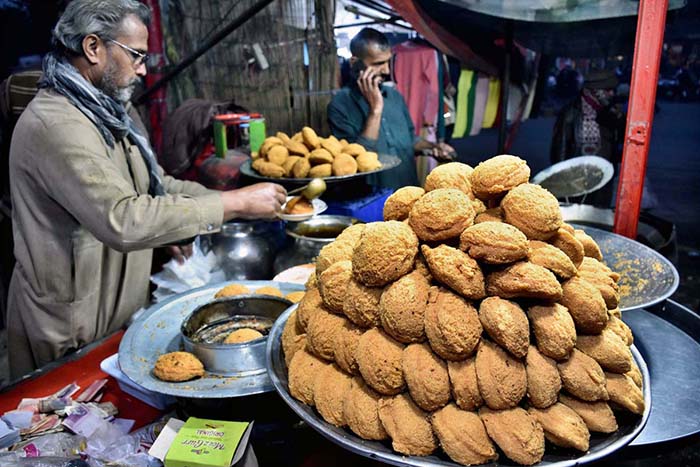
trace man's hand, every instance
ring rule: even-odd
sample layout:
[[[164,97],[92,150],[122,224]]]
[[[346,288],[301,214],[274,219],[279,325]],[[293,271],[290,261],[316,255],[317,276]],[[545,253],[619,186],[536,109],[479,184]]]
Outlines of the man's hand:
[[[224,220],[227,221],[234,218],[249,219],[273,219],[281,212],[281,208],[286,200],[286,190],[280,185],[272,183],[260,183],[235,190],[227,191],[222,193],[222,198],[224,206]]]
[[[193,243],[188,245],[180,246],[166,246],[166,251],[180,264],[184,264],[186,258],[192,257],[193,251]]]
[[[443,142],[442,142],[433,147],[433,154],[436,159],[443,161],[454,161],[456,157],[456,152],[453,147]]]
[[[381,115],[383,108],[384,100],[380,90],[381,76],[377,74],[374,70],[367,68],[360,73],[357,83],[362,94],[368,103],[370,110],[370,114]]]

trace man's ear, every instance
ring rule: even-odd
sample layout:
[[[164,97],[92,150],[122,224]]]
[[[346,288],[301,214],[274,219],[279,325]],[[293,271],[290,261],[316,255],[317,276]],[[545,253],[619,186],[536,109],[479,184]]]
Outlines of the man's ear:
[[[103,43],[97,35],[93,34],[89,34],[83,39],[82,43],[83,53],[86,58],[90,64],[94,65],[99,63],[100,59],[101,48],[104,46]]]
[[[357,57],[353,55],[349,60],[349,62],[351,66],[353,65],[359,60],[358,57]]]

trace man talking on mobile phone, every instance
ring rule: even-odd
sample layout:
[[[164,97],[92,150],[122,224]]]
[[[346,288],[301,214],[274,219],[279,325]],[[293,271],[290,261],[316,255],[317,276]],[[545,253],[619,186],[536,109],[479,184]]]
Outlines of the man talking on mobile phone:
[[[374,175],[370,182],[384,187],[393,188],[418,184],[414,154],[429,150],[436,159],[449,160],[455,149],[444,143],[435,144],[416,136],[414,130],[414,126],[402,95],[392,87],[383,84],[390,79],[390,64],[392,53],[389,42],[384,34],[371,28],[363,28],[350,42],[352,78],[351,83],[334,96],[328,107],[328,120],[332,132],[337,138],[361,144],[369,151],[398,156],[402,163],[395,169]]]

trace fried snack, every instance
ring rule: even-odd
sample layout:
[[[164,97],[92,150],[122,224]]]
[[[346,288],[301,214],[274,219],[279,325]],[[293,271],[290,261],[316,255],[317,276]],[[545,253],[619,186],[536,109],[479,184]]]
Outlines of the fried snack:
[[[498,296],[504,298],[534,298],[552,301],[556,301],[562,298],[562,288],[552,272],[541,266],[525,261],[520,261],[502,270],[493,272],[486,277],[486,291],[489,296]]]
[[[596,334],[600,333],[607,323],[608,317],[607,308],[604,300],[597,288],[585,280],[579,277],[574,277],[562,284],[563,294],[561,300],[561,304],[567,308],[573,319],[579,332],[592,334]]]
[[[478,263],[464,252],[446,245],[440,245],[432,249],[424,244],[421,250],[425,259],[434,278],[452,289],[464,297],[474,300],[478,300],[486,296],[484,277]]]
[[[574,322],[571,316],[565,307],[559,304],[554,304],[550,305],[534,306],[529,308],[527,312],[536,340],[538,350],[544,355],[557,360],[562,360],[567,359],[575,347],[577,336]]]
[[[302,157],[298,160],[296,162],[293,166],[292,170],[292,174],[294,178],[306,178],[308,175],[311,168],[310,163],[308,159]]]
[[[377,222],[366,225],[352,256],[353,274],[357,280],[367,286],[382,286],[395,280],[411,271],[418,251],[418,239],[409,226],[397,221],[389,221],[385,222]]]
[[[347,260],[352,260],[354,251],[359,241],[361,234],[364,230],[365,224],[357,224],[347,228],[337,237],[335,241],[324,246],[321,250],[316,261],[316,277],[319,277],[328,267],[337,262]]]
[[[181,382],[186,381],[203,376],[205,372],[202,362],[194,355],[188,352],[177,351],[164,354],[159,356],[155,363],[153,371],[154,376],[163,381],[174,382]]]
[[[603,401],[597,402],[586,402],[560,393],[559,401],[570,408],[579,415],[586,425],[589,431],[603,433],[612,433],[618,430],[618,426],[615,417],[608,403]]]
[[[517,358],[524,358],[528,353],[528,348],[530,339],[528,319],[523,310],[517,303],[497,297],[490,297],[483,300],[479,307],[479,319],[484,329],[493,340]]]
[[[310,318],[315,314],[319,312],[326,311],[323,305],[322,299],[319,290],[316,288],[308,289],[303,299],[299,303],[296,316],[299,324],[299,328],[304,332],[306,332]]]
[[[332,164],[334,160],[333,156],[330,152],[325,149],[320,148],[312,151],[309,156],[309,162],[313,165],[324,164],[329,163],[327,164]]]
[[[641,371],[635,362],[632,363],[632,369],[624,375],[632,379],[635,384],[641,389],[643,386],[643,379]]]
[[[377,153],[371,152],[366,152],[361,154],[356,157],[356,161],[358,165],[358,172],[368,172],[380,169],[382,166],[381,162],[378,159]]]
[[[291,139],[286,133],[279,131],[278,131],[275,136],[280,139],[283,143],[286,143],[291,141]]]
[[[360,338],[363,334],[363,330],[348,321],[345,321],[336,336],[336,340],[333,343],[333,351],[336,364],[344,371],[349,374],[354,375],[359,373],[356,357],[356,353]]]
[[[424,186],[427,193],[436,189],[445,188],[451,188],[459,190],[471,198],[474,196],[471,188],[470,177],[474,169],[466,164],[455,162],[451,162],[445,164],[439,165],[427,175]]]
[[[423,275],[428,281],[432,281],[433,277],[430,271],[427,262],[420,251],[416,258],[415,265],[415,270]]]
[[[358,164],[354,158],[346,154],[340,154],[335,157],[332,163],[332,172],[334,176],[339,176],[354,175],[358,170]]]
[[[484,407],[479,410],[479,415],[483,422],[489,436],[511,460],[523,465],[532,465],[541,461],[545,451],[545,440],[543,428],[538,422],[523,409],[519,407],[505,410],[494,410]]]
[[[603,371],[597,362],[578,350],[574,349],[569,359],[563,362],[557,364],[562,381],[563,388],[572,395],[582,400],[589,401],[608,400],[608,393],[606,389],[606,377]]]
[[[289,153],[300,156],[304,158],[309,158],[310,152],[306,145],[301,142],[292,140],[289,142],[285,143],[285,147],[288,149]]]
[[[641,389],[636,385],[632,379],[624,375],[612,373],[605,373],[606,381],[606,388],[611,402],[624,409],[635,414],[640,415],[644,414],[645,404],[644,397]]]
[[[578,275],[596,287],[600,292],[605,302],[608,309],[612,309],[617,308],[620,300],[619,287],[617,283],[619,279],[619,275],[611,270],[604,264],[593,258],[589,257],[585,257],[578,269]]]
[[[329,311],[339,314],[343,313],[346,290],[352,277],[352,262],[348,260],[342,260],[334,263],[322,272],[319,277],[319,289],[324,304]]]
[[[484,222],[503,222],[502,208],[498,207],[492,208],[487,209],[483,212],[476,215],[474,222],[474,224],[478,224]]]
[[[282,178],[285,174],[285,170],[282,166],[266,161],[262,159],[257,159],[254,163],[254,169],[258,171],[263,176],[271,178]]]
[[[243,285],[238,284],[230,284],[226,286],[221,289],[215,294],[214,298],[219,298],[228,297],[247,294],[251,293],[249,288]]]
[[[297,303],[301,301],[301,300],[304,296],[306,292],[304,291],[294,291],[296,292],[291,292],[285,296],[285,298],[293,303]]]
[[[373,327],[381,325],[380,312],[380,300],[384,289],[380,287],[367,287],[353,278],[348,283],[345,295],[345,300],[343,304],[343,311],[347,318],[356,325],[363,328]]]
[[[281,337],[281,341],[287,367],[289,367],[294,354],[299,350],[306,346],[306,335],[298,323],[297,316],[298,310],[295,310],[289,317],[286,323]]]
[[[243,343],[264,337],[262,333],[254,329],[248,328],[239,328],[228,335],[223,342],[225,344],[234,344]]]
[[[376,327],[366,332],[360,337],[357,350],[355,355],[359,370],[366,383],[377,392],[387,395],[393,395],[402,391],[405,385],[401,364],[401,359],[404,346]]]
[[[450,379],[452,395],[458,407],[464,410],[474,411],[483,405],[484,401],[479,390],[476,369],[476,362],[475,358],[470,358],[460,361],[448,361],[448,374]]]
[[[264,287],[260,287],[254,291],[255,294],[266,295],[270,295],[279,297],[283,297],[283,294],[280,289],[277,288],[272,286],[262,286]]]
[[[385,288],[380,300],[380,318],[383,329],[396,340],[403,343],[420,342],[425,340],[424,323],[424,318],[427,305],[430,286],[428,280],[419,272],[413,271],[390,284]]]
[[[599,261],[603,261],[603,257],[599,247],[593,238],[588,235],[585,231],[579,229],[575,229],[574,234],[575,238],[581,243],[584,249],[584,256],[591,257]]]
[[[354,157],[356,157],[366,152],[365,148],[361,145],[357,143],[352,143],[347,145],[347,146],[343,148],[343,152]]]
[[[501,203],[505,222],[518,227],[529,239],[545,241],[554,236],[563,223],[559,204],[555,196],[539,185],[527,183],[516,187],[507,193]]]
[[[608,312],[609,317],[616,317],[619,319],[621,319],[621,311],[619,307],[617,307],[613,309],[609,309]]]
[[[344,373],[335,365],[331,364],[323,367],[317,375],[314,382],[313,392],[315,407],[326,422],[338,427],[342,427],[346,425],[344,413],[344,403],[347,395],[350,390],[352,382],[352,377]]]
[[[471,465],[482,464],[497,459],[498,455],[492,442],[488,436],[483,423],[476,413],[461,410],[454,404],[449,404],[431,415],[432,428],[445,452],[452,460],[465,465]]]
[[[546,268],[554,273],[558,277],[564,280],[571,278],[577,274],[577,269],[569,257],[561,250],[547,243],[535,240],[530,240],[529,245],[528,260],[532,263]]]
[[[344,414],[344,418],[347,425],[355,434],[364,439],[369,440],[383,440],[389,437],[381,422],[378,411],[378,404],[382,397],[368,386],[364,382],[360,377],[353,378],[350,390],[346,393],[343,406]]]
[[[483,201],[477,198],[473,198],[475,199],[471,199],[471,204],[475,212],[475,216],[485,212],[487,208]]]
[[[527,378],[527,394],[530,405],[539,408],[545,408],[550,406],[557,402],[557,397],[561,389],[562,384],[556,362],[552,359],[543,355],[535,346],[530,345],[528,351],[525,363]]]
[[[526,236],[514,226],[501,222],[485,221],[468,227],[460,236],[460,249],[466,252],[473,258],[489,264],[508,264],[526,258],[528,254],[528,241]]]
[[[267,160],[270,162],[279,166],[283,166],[289,156],[289,151],[285,146],[281,145],[277,145],[270,148],[267,154]]]
[[[468,227],[473,224],[475,213],[468,196],[459,190],[453,189],[436,189],[427,193],[414,203],[409,215],[409,224],[419,238],[424,241],[441,241],[457,237]]]
[[[294,142],[296,142],[303,143],[303,139],[302,132],[300,131],[292,135],[290,139]]]
[[[511,356],[497,345],[482,339],[476,354],[476,372],[479,391],[486,405],[493,409],[505,409],[517,406],[527,392],[527,378],[524,364]]]
[[[332,154],[334,158],[341,154],[343,147],[340,143],[335,137],[331,135],[330,137],[326,138],[321,138],[320,140],[321,144],[321,148],[326,150]]]
[[[486,200],[496,198],[505,193],[520,185],[528,182],[530,174],[530,169],[525,161],[516,156],[506,155],[499,155],[482,162],[474,169],[470,178],[472,190],[475,196],[481,199]]]
[[[392,441],[392,446],[395,451],[406,455],[425,456],[429,455],[437,449],[437,442],[427,415],[417,406],[406,393],[389,398],[385,398],[379,401],[378,408],[379,416],[382,424]]]
[[[258,151],[260,157],[266,157],[269,150],[274,146],[280,145],[284,145],[284,141],[277,137],[272,136],[266,138],[263,142]]]
[[[332,165],[329,163],[325,163],[314,166],[309,170],[308,177],[315,178],[321,178],[328,177],[332,175]]]
[[[425,333],[434,352],[443,358],[449,360],[460,360],[466,358],[474,352],[479,341],[482,331],[482,327],[475,308],[463,298],[446,289],[433,286],[430,290],[424,321]]]
[[[407,386],[412,399],[422,410],[433,411],[445,406],[450,401],[450,385],[447,367],[445,362],[433,353],[427,344],[410,344],[404,349],[401,362],[403,374]]]
[[[334,344],[337,339],[346,320],[345,318],[323,310],[315,313],[310,317],[306,331],[307,335],[307,345],[310,351],[317,356],[330,361],[334,361]]]
[[[604,370],[615,373],[626,373],[632,369],[633,358],[630,349],[620,336],[608,329],[604,329],[599,335],[578,335],[577,340],[576,348],[595,360]]]
[[[383,217],[385,221],[393,220],[400,221],[407,219],[412,208],[416,201],[422,197],[425,192],[423,188],[412,186],[407,186],[398,189],[391,195],[387,199],[383,208]]]
[[[302,134],[303,141],[305,145],[312,149],[316,149],[321,147],[321,141],[314,130],[309,127],[303,127],[301,132]]]
[[[582,243],[575,238],[573,233],[568,231],[562,226],[553,237],[548,240],[552,245],[558,248],[565,253],[577,268],[580,266],[584,258],[584,249]]]
[[[543,428],[546,439],[558,446],[566,448],[573,448],[583,452],[587,451],[589,447],[590,433],[583,419],[573,410],[563,404],[557,403],[547,408],[541,409],[531,407],[528,412]]]
[[[289,366],[288,375],[288,386],[291,396],[300,401],[310,406],[314,406],[314,385],[316,377],[329,364],[310,353],[306,347],[297,351],[294,355]]]
[[[294,165],[303,157],[299,156],[288,156],[282,166],[284,168],[285,172],[285,177],[293,177],[293,171]]]

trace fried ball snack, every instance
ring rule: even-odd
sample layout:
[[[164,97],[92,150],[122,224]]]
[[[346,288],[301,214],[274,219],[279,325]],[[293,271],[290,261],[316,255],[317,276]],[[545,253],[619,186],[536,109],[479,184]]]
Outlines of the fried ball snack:
[[[424,276],[428,281],[432,281],[433,277],[431,273],[428,264],[420,251],[416,258],[415,264],[415,268],[414,270],[418,272]]]
[[[352,143],[347,145],[347,146],[343,148],[343,152],[354,157],[356,157],[366,152],[365,148],[361,145],[357,143]]]
[[[295,310],[289,317],[284,327],[281,339],[282,346],[285,358],[285,362],[289,368],[293,354],[306,346],[306,335],[298,322],[297,318],[298,310]]]
[[[428,280],[419,272],[413,271],[387,286],[382,294],[380,301],[380,318],[383,329],[396,340],[403,343],[420,342],[425,340],[424,323],[424,318],[427,305],[430,286]]]
[[[297,161],[298,161],[303,158],[300,156],[289,156],[285,161],[282,166],[284,168],[285,172],[285,177],[293,177],[293,169]]]
[[[346,320],[345,318],[323,310],[315,313],[310,317],[306,331],[307,333],[307,343],[309,350],[317,356],[330,361],[334,361],[334,344],[337,339]]]
[[[580,277],[575,277],[562,284],[563,294],[561,300],[561,304],[567,308],[573,319],[579,332],[585,333],[596,334],[600,333],[607,323],[608,319],[607,307],[601,294],[596,287]]]
[[[497,297],[490,297],[483,300],[479,307],[479,319],[484,329],[493,340],[517,358],[524,358],[528,353],[528,348],[530,339],[528,319],[523,310],[517,303]]]
[[[539,408],[545,408],[555,404],[562,385],[557,366],[556,361],[540,353],[536,347],[531,345],[529,348],[525,363],[527,376],[527,394],[530,405]]]
[[[643,386],[643,379],[641,371],[635,362],[632,363],[632,369],[628,372],[624,375],[628,377],[641,389]]]
[[[289,366],[288,375],[288,386],[290,394],[296,399],[310,406],[314,406],[314,385],[316,377],[329,364],[314,355],[305,348],[296,352],[293,357]]]
[[[303,139],[302,132],[300,131],[292,135],[290,139],[295,142],[303,143]]]
[[[313,391],[315,407],[326,422],[338,427],[342,427],[346,425],[344,413],[344,403],[347,395],[350,390],[352,382],[352,377],[344,373],[335,365],[327,365],[322,368],[315,378]]]
[[[383,217],[385,221],[393,220],[400,221],[407,219],[412,208],[416,201],[422,197],[426,192],[423,188],[412,186],[407,186],[398,189],[391,195],[387,199],[383,208]]]
[[[311,167],[310,163],[308,159],[302,157],[293,165],[292,170],[292,174],[294,178],[306,178],[310,171]]]
[[[327,138],[320,138],[321,144],[321,148],[326,150],[332,154],[334,158],[340,155],[342,151],[343,147],[340,143],[335,136],[332,135]]]
[[[477,198],[475,198],[470,201],[475,212],[475,216],[483,213],[487,210],[487,208],[483,201]]]
[[[409,226],[397,221],[369,223],[364,229],[352,257],[353,271],[354,277],[366,286],[382,286],[395,280],[411,271],[418,251],[418,239]]]
[[[353,378],[350,390],[346,393],[343,406],[344,414],[344,418],[347,425],[355,434],[364,439],[369,440],[383,440],[388,438],[388,434],[384,428],[379,417],[378,404],[382,397],[368,386],[364,382],[360,377]]]
[[[334,160],[334,157],[330,152],[325,149],[319,148],[321,149],[316,149],[311,152],[309,156],[309,161],[312,165],[325,164],[327,163],[331,165]]]
[[[401,364],[404,378],[412,399],[422,410],[433,411],[445,406],[450,401],[450,385],[447,367],[446,363],[432,352],[428,344],[410,344],[404,349]]]
[[[255,160],[253,164],[253,168],[259,172],[263,176],[271,178],[280,178],[284,177],[285,173],[285,169],[281,166],[271,162],[269,162],[259,158]]]
[[[270,295],[278,297],[283,297],[281,290],[275,287],[269,286],[262,286],[264,287],[260,287],[254,291],[255,294],[266,295]]]
[[[359,340],[363,333],[362,329],[347,321],[345,321],[336,336],[336,339],[333,344],[333,351],[336,364],[344,371],[349,374],[354,375],[359,373],[356,356]]]
[[[409,214],[409,224],[419,238],[424,241],[441,241],[457,237],[468,227],[473,224],[475,213],[468,196],[459,190],[441,188],[428,192],[415,202]]]
[[[564,404],[557,403],[547,408],[541,409],[531,407],[528,412],[543,428],[546,439],[558,446],[566,448],[573,448],[583,452],[587,451],[589,447],[590,433],[583,419],[573,410]]]
[[[584,248],[580,241],[575,238],[574,234],[566,229],[562,226],[553,237],[548,240],[552,245],[558,248],[565,253],[577,268],[580,266],[584,258]]]
[[[334,263],[322,272],[319,277],[319,289],[324,304],[328,310],[334,313],[342,314],[343,313],[346,290],[352,278],[352,262],[348,260],[342,260]]]
[[[445,452],[452,460],[465,465],[473,465],[482,464],[497,459],[498,455],[492,442],[488,436],[483,423],[476,413],[461,410],[454,404],[449,404],[431,415],[432,428]]]
[[[528,241],[526,236],[514,226],[501,222],[485,221],[468,227],[460,236],[460,249],[466,252],[473,258],[489,264],[508,264],[526,258],[528,254]]]
[[[474,224],[478,224],[484,222],[503,222],[503,216],[501,206],[487,209],[483,212],[477,214],[474,221]]]
[[[385,395],[393,395],[402,391],[405,385],[405,381],[402,372],[401,359],[404,346],[376,327],[364,333],[360,338],[355,356],[359,370],[366,383],[374,390]]]
[[[466,164],[455,162],[451,162],[445,164],[439,165],[428,174],[425,181],[425,189],[427,192],[442,188],[452,188],[461,191],[471,198],[473,197],[470,180],[470,177],[474,169]]]
[[[365,225],[359,224],[347,228],[337,237],[335,241],[324,246],[321,250],[316,261],[316,276],[319,277],[328,267],[337,262],[347,260],[352,260],[353,254]]]
[[[528,260],[532,263],[546,268],[554,273],[558,277],[564,280],[571,278],[577,274],[577,269],[569,257],[561,250],[547,243],[535,240],[530,240],[529,245]]]
[[[270,136],[265,139],[260,147],[258,152],[261,157],[265,157],[270,149],[274,146],[280,145],[284,145],[284,141],[279,138],[274,136]]]
[[[310,318],[315,314],[319,312],[325,311],[320,293],[317,288],[312,288],[307,291],[304,297],[299,303],[296,315],[299,328],[304,332],[306,332]]]
[[[620,298],[619,287],[617,283],[619,279],[619,275],[610,270],[606,265],[590,257],[585,257],[578,269],[578,275],[596,287],[602,295],[608,309],[613,309],[618,307]]]
[[[608,400],[608,393],[606,389],[606,377],[602,369],[596,361],[584,354],[578,350],[574,349],[569,359],[563,362],[557,364],[562,381],[563,388],[572,395],[580,399],[587,401],[591,401]]]
[[[606,381],[606,388],[611,402],[620,407],[628,411],[638,415],[643,415],[645,408],[645,403],[643,394],[641,389],[636,385],[632,379],[624,375],[612,373],[605,373]]]
[[[425,333],[434,352],[446,360],[462,360],[474,352],[482,334],[482,327],[475,308],[462,297],[448,290],[434,286],[430,289],[424,321]]]
[[[291,301],[293,303],[297,303],[301,301],[301,300],[304,296],[306,292],[304,291],[294,291],[296,292],[291,292],[285,296],[286,299]]]
[[[309,170],[308,177],[315,178],[321,178],[328,177],[332,175],[332,165],[329,163],[325,163],[314,166]]]
[[[584,256],[591,257],[599,261],[603,261],[603,257],[600,249],[598,245],[593,238],[588,235],[585,231],[579,229],[575,229],[574,234],[575,238],[581,243],[584,249]]]
[[[425,456],[429,455],[437,449],[437,442],[427,415],[417,406],[407,394],[400,394],[393,397],[380,400],[378,406],[379,415],[381,422],[392,441],[392,446],[395,451],[406,455]]]
[[[356,157],[356,161],[358,165],[358,172],[368,172],[377,170],[381,168],[382,166],[381,162],[378,159],[378,155],[373,152],[366,152],[361,154]]]
[[[611,433],[617,431],[618,427],[615,417],[608,403],[603,401],[597,402],[586,402],[564,394],[560,394],[559,398],[560,402],[573,410],[579,415],[586,425],[590,432]]]
[[[577,340],[576,348],[595,360],[604,370],[615,373],[626,373],[632,369],[633,358],[630,349],[620,336],[608,329],[604,329],[599,335],[578,335]]]
[[[482,339],[476,354],[476,366],[477,380],[480,393],[487,406],[495,410],[516,407],[526,394],[527,386],[527,379],[525,365],[520,361],[514,358],[497,345]]]
[[[353,278],[351,278],[347,286],[345,294],[345,300],[343,304],[343,311],[347,318],[356,325],[363,328],[373,327],[381,325],[380,312],[380,300],[384,289],[380,287],[367,287]]]
[[[334,176],[339,176],[354,175],[358,170],[358,164],[354,158],[346,154],[340,154],[336,157],[335,157],[332,163],[332,172]]]
[[[320,148],[321,146],[321,140],[313,129],[309,127],[303,127],[301,132],[304,144],[313,149]]]
[[[243,343],[264,337],[262,333],[254,329],[248,328],[239,328],[228,335],[223,342],[225,344],[234,344]]]
[[[277,145],[270,148],[266,156],[268,161],[274,164],[279,166],[283,166],[289,156],[289,151],[285,146],[281,145]]]
[[[556,301],[562,298],[562,287],[552,272],[541,266],[525,261],[520,261],[500,271],[496,271],[486,276],[486,291],[489,296],[498,296],[504,298],[534,298],[552,301]]]
[[[494,410],[484,407],[479,410],[479,415],[483,422],[489,436],[511,460],[523,465],[532,465],[541,461],[544,454],[545,444],[544,432],[542,426],[522,408],[518,407],[505,410]]]
[[[486,296],[484,276],[477,262],[464,252],[446,245],[440,245],[432,249],[424,244],[421,250],[428,265],[431,273],[436,280],[446,285],[464,297],[474,300],[478,300]]]
[[[234,296],[247,294],[251,293],[249,288],[243,285],[237,284],[229,284],[221,289],[215,294],[214,298],[221,298]]]
[[[278,131],[275,136],[280,139],[283,143],[286,143],[291,141],[291,139],[286,133],[279,131]]]
[[[534,306],[530,307],[527,312],[536,340],[538,350],[544,355],[557,360],[562,360],[567,359],[575,347],[577,336],[574,322],[571,316],[565,307],[559,304],[551,304],[553,305]]]
[[[530,169],[525,161],[516,156],[506,155],[499,155],[482,162],[475,168],[470,178],[472,190],[476,197],[486,200],[496,198],[505,193],[520,185],[528,182],[530,174]]]
[[[556,234],[562,223],[562,217],[558,201],[550,192],[538,185],[527,183],[516,187],[507,193],[501,203],[505,221],[519,228],[529,239],[538,240],[547,240]]]
[[[484,405],[484,401],[479,390],[476,369],[476,361],[474,357],[459,361],[447,361],[448,373],[450,380],[452,395],[458,407],[464,410],[473,411]]]
[[[611,317],[616,317],[619,319],[621,319],[621,311],[619,307],[616,307],[616,308],[608,310],[608,316]]]
[[[203,376],[205,372],[202,362],[194,355],[188,352],[177,351],[164,354],[159,356],[155,363],[153,371],[154,376],[163,381],[174,382],[181,382],[186,381]]]

